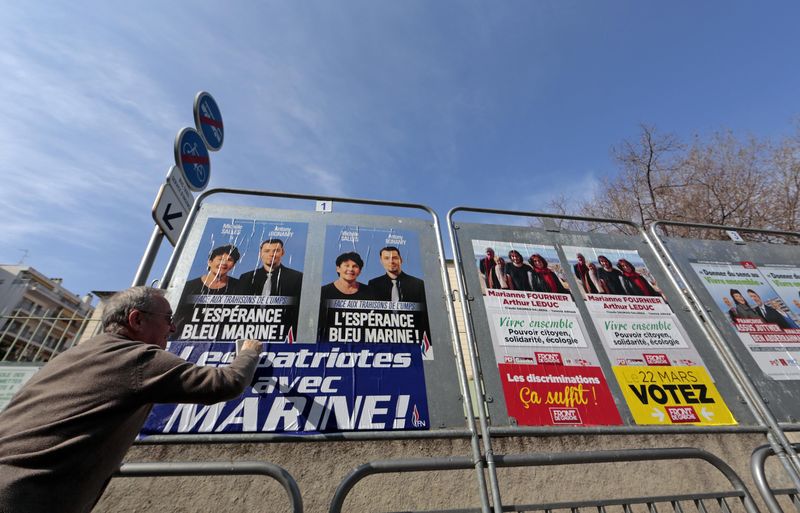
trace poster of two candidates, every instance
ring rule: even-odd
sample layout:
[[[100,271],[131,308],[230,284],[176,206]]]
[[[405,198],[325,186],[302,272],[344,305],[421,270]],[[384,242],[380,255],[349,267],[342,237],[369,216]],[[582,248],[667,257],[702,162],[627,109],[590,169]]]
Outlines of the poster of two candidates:
[[[564,246],[563,250],[568,262],[570,271],[577,281],[593,323],[599,334],[621,390],[637,424],[669,425],[674,424],[723,425],[737,424],[718,391],[703,361],[639,253],[634,250]]]
[[[478,272],[497,366],[499,371],[508,414],[520,425],[537,426],[568,425],[619,425],[622,421],[593,347],[565,279],[565,271],[553,246],[501,241],[473,240],[474,266]]]
[[[800,267],[770,266],[757,267],[753,262],[691,262],[692,267],[701,280],[717,306],[734,329],[743,345],[766,376],[776,380],[800,380]]]
[[[307,223],[266,220],[208,218],[175,311],[176,330],[167,350],[199,365],[225,366],[234,358],[237,339],[252,338],[266,342],[253,383],[239,399],[212,405],[156,405],[142,431],[143,435],[171,433],[277,433],[308,434],[343,431],[422,430],[430,427],[422,361],[433,358],[433,345],[428,322],[417,232],[337,226],[327,227],[322,270],[312,273],[305,267],[309,228]],[[309,301],[317,303],[305,311],[320,311],[318,334],[297,331],[300,306]],[[307,283],[309,275],[323,276],[322,283]]]

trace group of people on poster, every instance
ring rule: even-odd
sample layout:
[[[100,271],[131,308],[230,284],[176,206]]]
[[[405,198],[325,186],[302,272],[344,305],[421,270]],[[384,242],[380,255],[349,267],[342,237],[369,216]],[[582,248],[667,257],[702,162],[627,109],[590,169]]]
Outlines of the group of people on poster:
[[[477,262],[483,283],[487,289],[502,289],[538,292],[569,293],[564,281],[549,266],[547,259],[539,253],[531,254],[526,261],[522,254],[514,248],[507,253],[508,260],[497,254],[493,247],[486,247],[484,256]],[[599,255],[596,262],[587,261],[583,254],[577,253],[577,262],[573,267],[575,277],[587,294],[600,294],[646,296],[657,296],[661,295],[630,261],[624,258],[617,259],[616,266],[604,255]]]
[[[259,249],[262,267],[243,273],[238,279],[228,276],[242,257],[237,247],[230,244],[214,248],[208,256],[208,271],[202,276],[187,281],[184,290],[184,296],[225,294],[230,295],[299,296],[302,285],[303,273],[282,265],[281,260],[284,254],[284,242],[279,239],[269,239],[262,242]],[[336,271],[339,278],[321,288],[321,299],[360,299],[399,302],[425,303],[424,281],[402,271],[403,258],[398,247],[388,246],[379,250],[380,261],[385,272],[369,280],[367,284],[358,281],[364,265],[362,257],[355,251],[341,253],[336,259]]]
[[[354,299],[399,302],[425,303],[425,290],[423,280],[405,273],[402,269],[403,261],[400,249],[393,246],[385,246],[379,252],[380,262],[385,272],[369,280],[367,284],[358,281],[365,264],[360,254],[354,251],[341,253],[336,259],[336,272],[339,278],[321,288],[321,297],[322,301],[334,299]]]
[[[293,245],[293,252],[287,256],[286,239],[273,236],[277,233],[302,234],[298,226],[282,226],[267,223],[270,232],[264,240],[240,238],[240,242],[216,245],[205,255],[197,253],[193,272],[204,271],[201,275],[188,280],[183,289],[176,316],[177,332],[172,336],[176,340],[224,340],[233,335],[255,337],[260,334],[274,335],[269,341],[293,342],[297,335],[300,298],[304,273],[285,264],[298,257],[302,265],[304,250],[303,242]],[[358,231],[345,227],[332,227],[326,245],[326,258],[335,259],[335,280],[321,286],[317,342],[363,342],[363,331],[369,325],[349,326],[352,316],[335,315],[336,311],[342,312],[361,309],[363,305],[340,300],[370,300],[369,309],[387,312],[402,311],[415,330],[403,338],[429,346],[425,285],[423,280],[405,271],[404,256],[418,249],[415,236],[394,231],[374,233],[360,243],[356,240]],[[255,268],[234,277],[234,270],[250,247],[254,248],[258,243],[258,259]],[[386,331],[369,332],[370,340],[376,342],[387,334],[394,343],[402,334]],[[362,279],[364,269],[375,269],[379,261],[380,273],[367,280]],[[224,234],[225,227],[217,228],[216,224],[208,229],[213,242],[216,234]],[[267,319],[278,327],[268,332],[263,322],[255,319]],[[327,262],[323,275],[330,276],[333,269],[332,262]],[[237,309],[238,315],[233,315],[225,310],[226,306]],[[373,262],[367,267],[362,254],[368,255]],[[351,244],[352,250],[342,252],[342,244]],[[234,318],[238,319],[239,328],[233,329]],[[410,268],[419,271],[419,264]],[[380,247],[377,253],[370,249]]]
[[[502,256],[496,254],[492,247],[486,247],[484,258],[479,260],[478,265],[484,285],[489,289],[503,289],[542,292],[560,293],[565,294],[569,293],[559,276],[549,268],[549,264],[545,257],[538,253],[531,254],[526,262],[521,253],[513,248],[508,253],[508,264]]]
[[[216,247],[209,254],[207,272],[202,276],[187,281],[184,288],[184,297],[198,295],[254,295],[299,297],[304,273],[282,265],[282,259],[285,253],[283,239],[271,238],[260,243],[259,254],[262,266],[254,270],[243,273],[238,279],[228,276],[242,257],[239,250],[233,243]]]
[[[760,294],[752,289],[747,289],[746,294],[754,304],[751,304],[740,290],[732,288],[730,291],[730,297],[726,296],[722,296],[722,301],[728,309],[727,312],[729,317],[735,324],[741,319],[760,319],[766,323],[778,325],[782,329],[794,329],[798,328],[797,323],[788,316],[780,312],[776,309],[764,302]]]
[[[404,257],[414,258],[415,238],[411,233],[388,232],[372,230],[360,230],[353,227],[330,227],[326,240],[326,255],[330,258],[337,254],[334,268],[328,262],[323,269],[323,277],[335,275],[335,279],[321,287],[317,335],[317,342],[397,343],[418,345],[425,360],[432,358],[424,281],[410,273],[420,270],[419,259],[406,265]],[[368,280],[360,278],[366,272],[374,276]],[[349,251],[341,252],[341,247],[347,247]],[[375,266],[375,255],[380,265]],[[379,248],[377,254],[372,248]]]
[[[643,275],[637,271],[634,265],[628,260],[624,258],[617,259],[616,268],[605,255],[599,255],[596,262],[587,262],[585,257],[582,253],[578,253],[573,269],[576,279],[587,294],[603,294],[641,296],[661,296]]]

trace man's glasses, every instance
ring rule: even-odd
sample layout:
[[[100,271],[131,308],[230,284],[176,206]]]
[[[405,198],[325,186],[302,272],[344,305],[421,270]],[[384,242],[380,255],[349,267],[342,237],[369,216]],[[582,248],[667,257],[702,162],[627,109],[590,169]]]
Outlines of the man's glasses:
[[[150,311],[142,310],[138,310],[141,312],[156,315],[164,316],[169,324],[173,324],[173,314],[171,313],[154,312]]]

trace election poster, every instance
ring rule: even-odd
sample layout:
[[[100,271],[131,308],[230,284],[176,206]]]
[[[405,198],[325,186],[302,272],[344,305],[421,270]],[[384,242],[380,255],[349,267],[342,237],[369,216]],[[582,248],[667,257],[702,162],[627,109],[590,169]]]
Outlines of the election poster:
[[[428,319],[425,287],[423,279],[418,234],[411,230],[382,229],[351,226],[327,226],[320,300],[317,343],[330,343],[394,344],[400,347],[416,347],[424,360],[432,360],[434,352]]]
[[[267,342],[281,342],[292,343],[296,337],[308,224],[278,221],[210,218],[207,223],[177,306],[175,320],[177,329],[171,340],[212,341],[233,341],[239,339],[255,339]]]
[[[484,304],[490,328],[492,343],[502,383],[508,415],[515,418],[519,425],[620,425],[622,421],[593,347],[586,334],[586,329],[568,288],[563,269],[553,246],[501,241],[473,240],[474,264],[481,282]]]
[[[639,253],[634,250],[565,246],[563,249],[572,273],[578,283],[593,323],[598,332],[628,406],[637,424],[669,425],[674,424],[725,425],[737,424],[719,393],[700,356]]]
[[[200,433],[263,433],[308,434],[349,431],[402,430],[429,430],[426,390],[420,351],[412,345],[344,343],[295,344],[271,343],[262,352],[254,381],[242,396],[231,401],[208,405],[186,404],[156,404],[142,430],[142,435]],[[225,366],[235,357],[235,344],[228,342],[172,342],[169,350],[198,365]]]
[[[796,267],[772,265],[758,266],[762,274],[778,295],[787,309],[785,312],[787,318],[787,322],[795,327],[800,326],[800,268]]]
[[[794,298],[798,296],[798,270],[794,268],[769,266],[760,269],[752,262],[691,262],[692,266],[717,306],[735,330],[740,340],[765,375],[776,380],[800,380],[800,331],[798,327],[798,305],[794,304]]]
[[[204,366],[226,367],[236,355],[236,340],[250,338],[265,342],[253,382],[238,399],[213,405],[175,404],[155,405],[141,435],[201,433],[277,433],[302,435],[349,431],[429,430],[430,424],[423,361],[433,357],[424,290],[418,232],[339,226],[328,227],[321,274],[323,278],[319,338],[312,332],[297,336],[298,314],[301,298],[309,229],[306,223],[278,221],[208,218],[176,310],[177,330],[167,349],[187,361]]]

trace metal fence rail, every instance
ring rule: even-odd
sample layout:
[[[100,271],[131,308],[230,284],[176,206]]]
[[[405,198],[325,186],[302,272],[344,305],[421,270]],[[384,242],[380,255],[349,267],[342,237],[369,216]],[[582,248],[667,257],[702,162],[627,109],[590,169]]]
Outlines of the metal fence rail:
[[[771,446],[767,445],[763,445],[754,450],[751,457],[751,470],[757,488],[768,507],[771,513],[785,513],[778,500],[778,496],[787,496],[795,507],[795,508],[800,513],[800,494],[796,488],[786,488],[774,489],[769,486],[766,476],[765,469],[765,462],[768,457],[776,454]],[[794,444],[795,450],[800,449],[800,444]]]
[[[156,462],[126,463],[112,477],[171,477],[194,476],[231,475],[261,475],[271,477],[280,483],[286,491],[292,506],[293,513],[303,513],[302,497],[298,486],[295,480],[288,471],[279,466],[266,462],[246,461],[248,462],[172,462],[160,463]],[[265,504],[265,508],[272,508],[272,504]]]
[[[46,313],[42,315],[21,315],[17,312],[12,316],[6,315],[0,316],[0,361],[7,362],[46,362],[57,354],[73,346],[87,332],[91,332],[99,324],[89,317],[78,316],[77,312],[71,316],[53,315]]]
[[[660,448],[662,449],[620,450],[566,453],[502,455],[495,455],[496,467],[529,467],[583,464],[690,459],[702,460],[714,466],[731,484],[732,490],[716,491],[705,491],[701,493],[634,497],[630,498],[587,500],[551,503],[499,506],[494,512],[507,511],[523,512],[538,511],[569,510],[573,513],[581,513],[581,509],[588,508],[597,513],[604,513],[609,506],[620,506],[625,513],[633,513],[634,506],[645,507],[649,513],[658,513],[658,503],[667,506],[675,513],[694,511],[706,513],[712,509],[707,502],[714,504],[724,513],[730,513],[733,509],[727,500],[734,499],[749,513],[759,513],[758,509],[744,483],[732,468],[720,458],[704,450],[693,448]],[[368,476],[385,473],[444,470],[465,470],[473,467],[473,463],[467,456],[446,458],[380,460],[368,463],[355,469],[341,481],[332,500],[328,513],[341,513],[345,499],[356,484]],[[438,510],[443,513],[468,512],[479,511],[478,507],[455,510]],[[427,513],[433,513],[437,510],[427,510]]]

